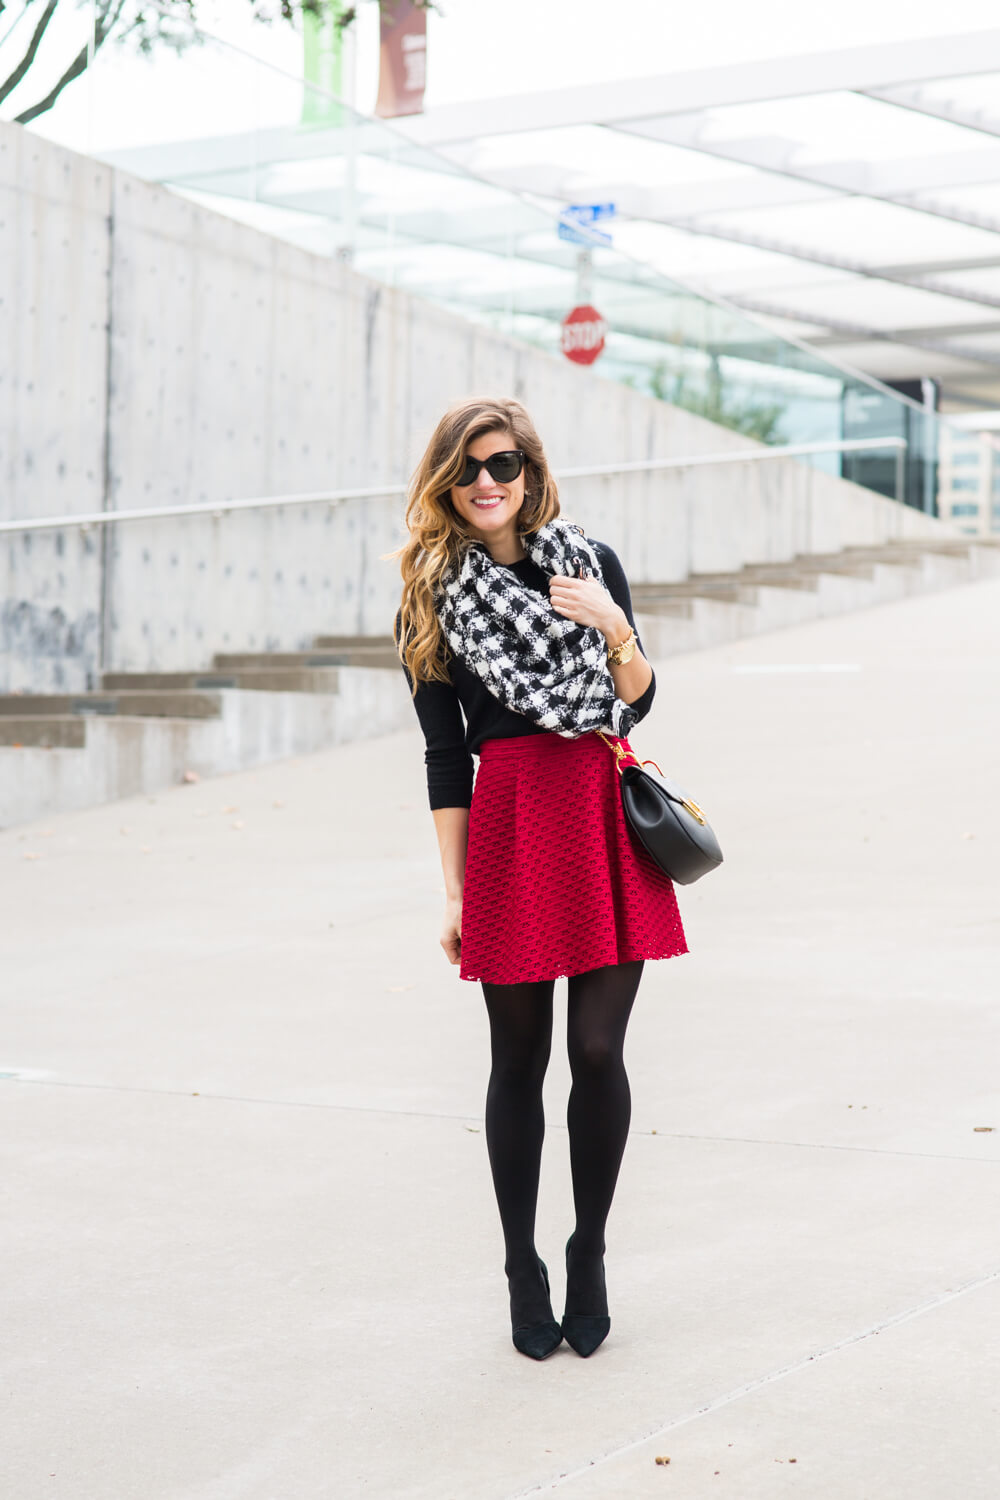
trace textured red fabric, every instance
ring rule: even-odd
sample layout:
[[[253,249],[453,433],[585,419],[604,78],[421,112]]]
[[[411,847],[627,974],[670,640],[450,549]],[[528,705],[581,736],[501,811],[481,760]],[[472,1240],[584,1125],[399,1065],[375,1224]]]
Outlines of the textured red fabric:
[[[661,959],[688,952],[672,882],[631,838],[625,819],[614,755],[594,733],[572,740],[551,733],[487,741],[483,743],[471,807],[462,921],[461,978],[502,984],[550,979],[640,959]]]

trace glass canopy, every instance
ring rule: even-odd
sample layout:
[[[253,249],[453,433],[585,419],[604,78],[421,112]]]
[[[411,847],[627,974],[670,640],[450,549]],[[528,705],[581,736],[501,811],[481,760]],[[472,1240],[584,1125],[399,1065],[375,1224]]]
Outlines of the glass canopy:
[[[93,65],[89,108],[94,154],[320,254],[343,256],[363,273],[557,353],[567,312],[583,303],[598,308],[608,330],[595,373],[666,399],[770,444],[904,438],[904,497],[911,506],[936,508],[937,392],[956,405],[1000,404],[1000,189],[1000,139],[985,114],[1000,67],[1000,31],[991,49],[981,45],[969,77],[909,85],[906,47],[893,49],[893,65],[838,54],[829,79],[795,59],[769,66],[769,83],[747,65],[680,80],[649,79],[516,100],[453,106],[389,126],[362,116],[287,73],[197,33],[173,71],[106,48]],[[815,462],[888,494],[899,484],[894,454],[889,451],[815,458]],[[559,218],[569,204],[614,203],[615,216],[589,230]],[[876,89],[852,86],[870,76],[890,80]]]
[[[546,100],[486,100],[487,107],[453,106],[401,126],[409,135],[505,186],[533,193],[547,205],[615,198],[621,222],[615,245],[702,291],[767,319],[772,328],[887,382],[934,381],[944,412],[1000,407],[1000,29],[849,49],[552,93]],[[481,118],[506,122],[493,133]]]

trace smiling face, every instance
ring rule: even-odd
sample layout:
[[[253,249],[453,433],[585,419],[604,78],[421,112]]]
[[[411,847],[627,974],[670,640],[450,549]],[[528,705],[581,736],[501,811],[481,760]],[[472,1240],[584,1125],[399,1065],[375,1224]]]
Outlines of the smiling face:
[[[468,486],[453,486],[449,493],[455,511],[467,522],[475,538],[485,542],[490,549],[508,550],[513,547],[520,551],[517,535],[517,518],[524,501],[525,483],[524,470],[510,483],[504,484],[494,480],[486,467],[482,467],[475,482]],[[519,444],[508,430],[500,430],[482,435],[469,442],[465,456],[484,461],[494,454],[518,448]]]

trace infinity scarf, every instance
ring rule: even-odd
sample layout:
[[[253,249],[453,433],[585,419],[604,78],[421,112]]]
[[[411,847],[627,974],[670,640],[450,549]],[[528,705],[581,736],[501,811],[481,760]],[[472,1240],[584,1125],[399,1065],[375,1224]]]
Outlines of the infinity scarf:
[[[576,738],[598,729],[623,738],[637,718],[634,710],[617,697],[607,661],[607,640],[597,628],[579,625],[555,613],[548,598],[526,586],[511,568],[495,563],[484,543],[472,543],[458,566],[445,576],[435,608],[449,647],[505,707],[566,738]],[[578,528],[558,518],[521,539],[528,557],[548,574],[593,578],[603,584],[602,568],[593,547]]]

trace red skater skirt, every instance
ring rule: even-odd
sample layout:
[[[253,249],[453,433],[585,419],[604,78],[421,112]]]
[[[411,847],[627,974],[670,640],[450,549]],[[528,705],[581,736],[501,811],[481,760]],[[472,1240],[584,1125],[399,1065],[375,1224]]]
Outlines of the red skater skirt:
[[[662,959],[688,952],[672,882],[631,837],[625,820],[614,754],[595,733],[573,740],[548,733],[484,742],[471,805],[462,921],[461,978],[500,984],[548,980],[641,959]]]

